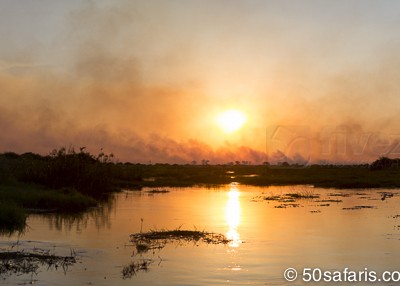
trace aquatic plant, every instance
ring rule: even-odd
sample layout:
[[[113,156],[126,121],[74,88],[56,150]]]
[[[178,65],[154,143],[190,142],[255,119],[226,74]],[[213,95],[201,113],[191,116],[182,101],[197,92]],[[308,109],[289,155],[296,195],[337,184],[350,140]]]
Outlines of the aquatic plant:
[[[319,198],[319,195],[315,194],[314,193],[314,189],[312,188],[307,187],[305,188],[300,188],[300,190],[296,190],[296,191],[291,193],[287,193],[286,196],[295,199],[312,199]],[[295,186],[294,189],[296,188]]]
[[[138,261],[134,261],[127,265],[123,267],[122,272],[122,278],[125,279],[130,278],[135,275],[136,275],[136,273],[140,271],[144,271],[145,272],[149,270],[149,265],[154,261],[150,259],[142,259]]]
[[[171,191],[164,189],[154,189],[147,191],[147,193],[154,194],[159,194],[168,193]]]
[[[172,230],[163,230],[157,231],[153,230],[148,232],[141,232],[130,235],[130,241],[136,249],[134,256],[140,255],[141,259],[133,261],[129,264],[123,267],[122,272],[122,276],[124,279],[133,277],[139,271],[148,271],[148,267],[154,261],[151,259],[142,257],[151,250],[160,250],[166,246],[169,242],[178,242],[178,245],[182,245],[183,242],[192,242],[197,243],[202,242],[208,244],[227,244],[232,241],[222,234],[210,232],[194,230],[182,230],[179,228]],[[162,260],[160,257],[160,264]]]
[[[222,234],[210,232],[194,230],[188,230],[174,229],[176,230],[171,230],[151,231],[143,233],[138,233],[130,235],[130,241],[135,244],[146,245],[148,249],[154,249],[154,246],[165,245],[165,242],[171,241],[204,242],[208,244],[226,244],[232,241],[228,239]]]
[[[51,254],[47,251],[41,249],[35,248],[33,252],[21,251],[10,251],[0,252],[0,278],[4,279],[12,275],[31,274],[37,274],[41,266],[46,266],[47,270],[57,269],[62,268],[65,274],[69,267],[70,266],[76,263],[76,256],[75,251],[71,250],[71,256],[58,256]]]
[[[274,195],[264,196],[258,197],[264,200],[271,201],[275,201],[287,203],[292,203],[300,199],[316,199],[320,197],[318,194],[314,194],[314,190],[309,188],[302,188],[299,190],[297,189],[301,187],[292,187],[292,192],[279,195]]]

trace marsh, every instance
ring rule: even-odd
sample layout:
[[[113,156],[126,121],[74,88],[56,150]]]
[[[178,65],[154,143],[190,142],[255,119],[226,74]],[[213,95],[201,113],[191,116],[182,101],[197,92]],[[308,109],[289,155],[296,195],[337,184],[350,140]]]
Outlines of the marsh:
[[[67,272],[42,269],[34,278],[36,285],[69,285],[73,284],[114,285],[220,285],[268,284],[287,285],[282,275],[286,268],[318,267],[322,269],[341,269],[346,266],[355,270],[369,268],[378,272],[396,267],[400,250],[400,212],[397,207],[400,199],[400,189],[359,189],[355,190],[315,188],[311,186],[282,186],[260,187],[229,184],[216,188],[195,187],[185,188],[162,188],[168,192],[152,193],[150,187],[139,191],[127,190],[114,194],[110,201],[80,215],[42,214],[29,215],[27,222],[29,227],[24,233],[1,237],[0,249],[14,249],[47,248],[58,255],[69,254],[73,248],[80,262],[69,267]],[[220,233],[230,240],[227,244],[209,244],[190,241],[170,241],[162,248],[140,253],[129,239],[133,233],[179,228]],[[10,284],[27,283],[32,280],[30,274],[5,278],[0,284]],[[146,261],[145,268],[124,280],[123,271],[128,266],[137,265]],[[381,199],[386,193],[386,200]]]

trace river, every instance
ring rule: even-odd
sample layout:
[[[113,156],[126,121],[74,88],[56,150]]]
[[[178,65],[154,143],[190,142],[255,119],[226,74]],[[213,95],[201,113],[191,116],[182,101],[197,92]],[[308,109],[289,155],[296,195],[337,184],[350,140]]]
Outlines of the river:
[[[43,267],[35,274],[13,275],[0,278],[0,284],[11,285],[35,284],[40,285],[287,285],[305,285],[310,273],[315,280],[324,280],[322,275],[341,271],[342,286],[348,284],[343,281],[349,271],[357,271],[358,280],[370,279],[371,270],[377,273],[376,284],[385,271],[400,271],[400,199],[399,190],[342,190],[314,188],[310,186],[257,187],[232,184],[217,188],[163,188],[161,192],[153,192],[149,189],[138,191],[125,190],[114,195],[109,202],[80,215],[68,216],[49,214],[28,216],[28,229],[24,234],[0,237],[0,247],[3,251],[44,249],[57,255],[76,255],[77,263],[64,270]],[[130,241],[130,234],[155,230],[168,230],[177,228],[222,233],[231,240],[228,244],[210,244],[198,242],[171,241],[163,248],[139,254]],[[138,271],[130,277],[123,276],[122,272],[125,266],[144,259],[150,262],[146,270]],[[295,282],[288,282],[283,278],[286,268],[294,268],[299,273]],[[400,279],[400,273],[394,272],[393,279]],[[396,285],[393,281],[383,285]]]

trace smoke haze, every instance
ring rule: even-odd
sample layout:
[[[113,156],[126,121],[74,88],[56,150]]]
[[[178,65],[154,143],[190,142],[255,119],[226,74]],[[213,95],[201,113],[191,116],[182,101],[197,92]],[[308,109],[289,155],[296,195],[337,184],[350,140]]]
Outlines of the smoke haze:
[[[61,4],[50,1],[19,3],[3,0],[0,5],[0,128],[1,132],[0,151],[49,153],[52,149],[64,146],[86,147],[94,153],[101,149],[113,153],[122,161],[164,163],[188,163],[208,160],[212,163],[247,161],[254,163],[287,161],[292,163],[329,162],[369,162],[382,155],[397,156],[400,130],[400,96],[400,43],[398,2],[350,1],[346,3],[311,1],[169,1],[70,1]],[[234,134],[225,135],[215,123],[216,114],[230,108],[238,108],[248,115],[245,127]]]

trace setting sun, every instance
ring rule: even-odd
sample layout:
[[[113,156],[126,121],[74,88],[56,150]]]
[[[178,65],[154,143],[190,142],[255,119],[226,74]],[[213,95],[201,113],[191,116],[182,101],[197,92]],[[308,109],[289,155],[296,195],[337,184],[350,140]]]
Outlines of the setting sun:
[[[216,119],[217,123],[222,130],[226,133],[231,133],[236,131],[240,129],[246,121],[246,116],[241,112],[237,110],[229,110],[219,114]]]

